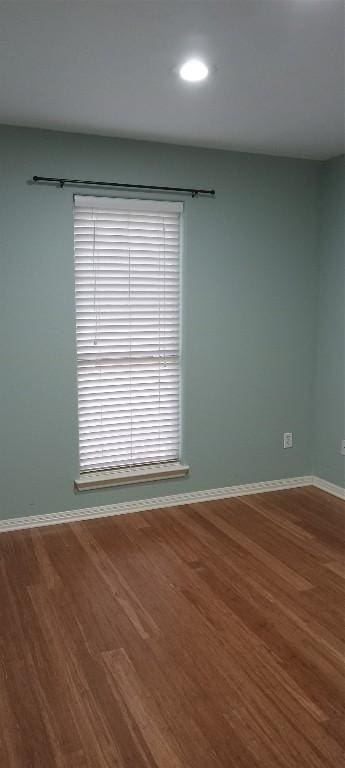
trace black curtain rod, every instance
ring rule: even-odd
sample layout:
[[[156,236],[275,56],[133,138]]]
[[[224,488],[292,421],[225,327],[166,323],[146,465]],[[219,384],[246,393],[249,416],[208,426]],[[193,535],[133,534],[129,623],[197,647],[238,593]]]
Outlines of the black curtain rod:
[[[52,183],[59,185],[62,189],[65,185],[102,187],[128,189],[148,191],[154,191],[178,193],[188,194],[196,198],[198,195],[209,196],[215,196],[215,190],[210,189],[190,188],[184,188],[163,186],[132,184],[110,182],[86,180],[49,177],[37,176],[33,176],[33,182]]]

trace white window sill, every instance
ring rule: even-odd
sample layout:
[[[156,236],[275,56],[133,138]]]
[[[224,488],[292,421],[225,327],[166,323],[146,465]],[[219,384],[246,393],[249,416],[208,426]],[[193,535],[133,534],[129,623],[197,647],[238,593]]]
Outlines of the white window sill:
[[[134,484],[178,477],[182,477],[188,475],[189,471],[189,466],[176,462],[168,464],[159,464],[151,465],[129,469],[127,468],[112,470],[82,473],[75,481],[75,488],[79,491],[85,491],[114,486],[129,484]]]

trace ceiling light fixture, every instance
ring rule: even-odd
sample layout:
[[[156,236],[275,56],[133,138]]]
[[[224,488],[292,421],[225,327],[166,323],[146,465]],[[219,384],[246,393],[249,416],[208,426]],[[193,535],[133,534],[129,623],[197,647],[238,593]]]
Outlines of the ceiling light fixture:
[[[179,70],[179,74],[182,79],[193,83],[202,81],[208,76],[209,70],[205,63],[200,60],[196,59],[190,59],[181,66]]]

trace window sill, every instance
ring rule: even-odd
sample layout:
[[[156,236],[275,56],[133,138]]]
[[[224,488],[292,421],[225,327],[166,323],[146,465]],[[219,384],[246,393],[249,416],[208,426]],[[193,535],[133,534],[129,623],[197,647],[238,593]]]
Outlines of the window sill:
[[[102,488],[130,484],[134,484],[186,476],[189,472],[189,466],[176,462],[169,464],[158,464],[130,469],[126,468],[121,469],[83,473],[73,482],[77,491],[87,491]]]

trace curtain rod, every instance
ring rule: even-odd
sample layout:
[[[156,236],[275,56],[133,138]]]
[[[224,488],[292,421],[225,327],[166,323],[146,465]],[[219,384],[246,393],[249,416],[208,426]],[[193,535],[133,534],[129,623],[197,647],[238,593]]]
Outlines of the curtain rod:
[[[36,175],[32,177],[34,183],[54,183],[63,188],[66,184],[73,185],[114,188],[128,189],[148,191],[154,191],[178,193],[188,194],[196,198],[198,195],[209,196],[215,196],[215,190],[211,189],[191,188],[185,188],[162,186],[110,182],[86,180],[50,177],[36,176]]]

